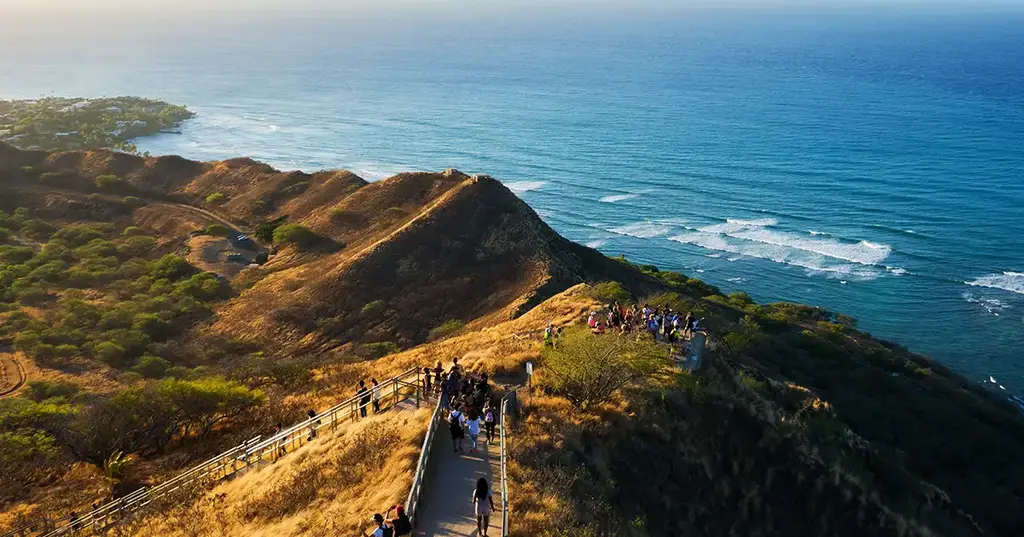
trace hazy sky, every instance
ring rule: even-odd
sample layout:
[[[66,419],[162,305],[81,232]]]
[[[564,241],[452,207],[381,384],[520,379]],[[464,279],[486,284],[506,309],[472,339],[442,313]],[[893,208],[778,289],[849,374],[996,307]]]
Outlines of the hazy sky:
[[[227,10],[250,11],[283,10],[320,10],[376,12],[407,9],[425,9],[429,10],[464,9],[475,11],[518,9],[533,7],[559,7],[617,9],[681,9],[696,7],[726,6],[735,8],[776,6],[826,8],[838,5],[879,7],[916,5],[923,7],[946,6],[974,7],[985,6],[1020,6],[1023,0],[0,0],[0,16],[5,12],[26,11],[109,10],[138,11]]]

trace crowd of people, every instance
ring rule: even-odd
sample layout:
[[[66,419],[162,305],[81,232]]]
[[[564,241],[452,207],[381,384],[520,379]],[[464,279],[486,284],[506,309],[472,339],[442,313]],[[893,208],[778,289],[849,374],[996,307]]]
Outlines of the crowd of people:
[[[439,360],[433,368],[427,367],[423,369],[423,387],[426,392],[436,394],[440,399],[440,403],[447,420],[452,440],[453,450],[456,454],[465,452],[464,442],[468,434],[471,453],[477,451],[484,440],[489,444],[495,440],[498,414],[492,403],[489,379],[486,373],[476,375],[465,370],[458,362],[458,358],[454,358],[451,366],[447,371]],[[411,528],[401,506],[392,506],[386,515],[373,514],[374,527],[371,533],[364,533],[364,537],[397,537],[411,534]],[[478,535],[486,537],[490,523],[490,515],[496,507],[486,478],[479,478],[474,488],[471,500],[477,523]],[[395,518],[389,517],[393,509],[400,515]]]
[[[669,343],[675,343],[691,337],[694,332],[705,330],[702,325],[703,319],[697,319],[690,313],[683,314],[673,310],[667,306],[657,307],[647,304],[626,306],[616,302],[606,306],[603,310],[590,312],[586,323],[594,333],[603,333],[614,331],[624,334],[648,332],[658,341]]]

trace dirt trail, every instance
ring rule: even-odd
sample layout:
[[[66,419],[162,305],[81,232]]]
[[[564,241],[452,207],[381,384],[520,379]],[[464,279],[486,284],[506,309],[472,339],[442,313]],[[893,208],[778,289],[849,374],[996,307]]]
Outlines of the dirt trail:
[[[0,398],[11,396],[19,390],[27,381],[27,374],[24,367],[18,359],[13,355],[13,348],[9,345],[0,345]]]

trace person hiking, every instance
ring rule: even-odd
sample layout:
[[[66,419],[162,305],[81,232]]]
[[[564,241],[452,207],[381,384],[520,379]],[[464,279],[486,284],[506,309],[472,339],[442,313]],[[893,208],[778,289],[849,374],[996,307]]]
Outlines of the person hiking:
[[[441,361],[438,361],[434,369],[433,368],[435,389],[439,391],[442,389],[443,377],[444,369],[442,365]]]
[[[278,440],[279,444],[278,449],[278,455],[281,456],[288,454],[285,445]],[[283,428],[282,424],[280,422],[275,425],[274,437],[278,435],[282,432]]]
[[[316,426],[320,421],[313,421],[317,414],[314,409],[309,409],[307,413],[310,421],[309,430],[308,441],[311,441],[317,437],[317,430]]]
[[[482,421],[476,409],[470,409],[467,418],[464,422],[471,441],[471,447],[470,452],[473,453],[478,449],[478,439],[481,429]]]
[[[373,515],[373,521],[375,525],[373,532],[368,534],[364,531],[363,534],[364,537],[394,537],[394,531],[392,527],[388,527],[385,523],[385,519],[379,512]]]
[[[564,327],[560,326],[556,328],[555,337],[555,341],[554,346],[559,347],[562,342],[564,334]]]
[[[359,382],[359,388],[357,392],[357,396],[359,396],[359,408],[361,417],[365,418],[367,415],[367,406],[370,402],[370,392],[366,389],[365,381],[361,380]]]
[[[462,412],[459,408],[457,408],[451,412],[448,418],[450,431],[452,439],[454,452],[458,453],[463,451],[462,442],[465,435],[463,425],[464,416]]]
[[[452,401],[457,394],[458,388],[458,382],[455,374],[453,371],[441,385],[441,402],[443,410],[451,407]]]
[[[683,322],[683,329],[684,337],[690,337],[692,333],[691,331],[693,326],[693,317],[691,312],[688,312]]]
[[[486,432],[486,438],[489,446],[493,441],[494,435],[497,422],[494,410],[488,405],[484,410],[484,421]]]
[[[453,365],[451,370],[455,373],[460,377],[462,376],[462,368],[459,364],[458,361],[458,357],[454,357],[452,361],[453,361]]]
[[[406,514],[403,505],[395,505],[390,508],[385,516],[392,528],[394,533],[394,537],[411,537],[413,529],[411,521]],[[389,518],[393,509],[396,513],[396,518]]]
[[[486,537],[489,526],[491,512],[495,509],[493,498],[486,479],[481,477],[478,480],[474,491],[472,500],[477,520],[478,531],[481,536]]]
[[[372,388],[372,401],[375,414],[380,413],[380,407],[381,389],[379,383],[375,378],[371,378]]]
[[[431,370],[428,366],[423,369],[424,379],[423,378],[424,386],[424,395],[430,394],[432,391],[431,379],[432,380],[431,374]]]
[[[552,347],[554,343],[553,344],[554,332],[555,334],[553,325],[549,323],[544,331],[543,340],[543,345],[546,347]]]

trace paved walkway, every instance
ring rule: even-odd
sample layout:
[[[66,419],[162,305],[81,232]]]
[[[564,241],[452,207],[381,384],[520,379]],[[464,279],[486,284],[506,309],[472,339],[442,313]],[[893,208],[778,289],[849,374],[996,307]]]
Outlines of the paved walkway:
[[[487,445],[482,431],[480,437],[480,449],[475,453],[470,453],[468,435],[464,442],[465,453],[454,454],[447,424],[441,423],[441,429],[437,431],[431,456],[432,460],[423,495],[423,504],[418,515],[414,537],[480,537],[476,524],[473,506],[471,501],[477,478],[484,477],[491,487],[496,509],[492,514],[488,533],[489,537],[501,537],[500,446],[496,431],[494,445]]]

